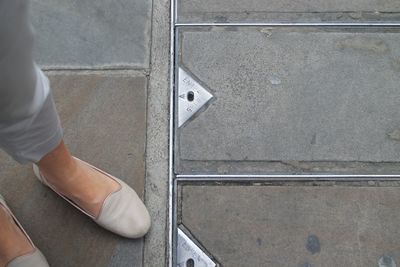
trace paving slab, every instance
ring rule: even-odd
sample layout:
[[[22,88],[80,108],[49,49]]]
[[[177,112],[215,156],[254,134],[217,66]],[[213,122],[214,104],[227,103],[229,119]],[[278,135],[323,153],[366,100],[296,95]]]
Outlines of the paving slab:
[[[400,262],[400,240],[398,204],[400,200],[399,187],[331,186],[265,186],[261,185],[247,186],[238,186],[186,185],[181,187],[181,222],[191,233],[224,267],[237,266],[290,266],[303,267],[318,266],[322,267],[341,266],[356,267],[377,266],[381,257],[387,256],[380,260]],[[394,265],[378,265],[382,266],[396,266]]]
[[[397,87],[400,82],[399,68],[400,52],[400,33],[395,30],[383,32],[372,30],[325,30],[313,28],[239,28],[232,30],[218,28],[200,30],[190,29],[181,31],[180,64],[205,85],[216,98],[213,102],[184,127],[179,128],[177,140],[177,162],[214,162],[294,162],[365,162],[369,163],[400,162],[400,144],[398,136],[400,125],[400,92]]]
[[[84,74],[58,72],[49,74],[56,102],[64,129],[66,142],[73,154],[89,162],[122,179],[136,190],[142,198],[144,193],[146,124],[146,99],[147,77],[137,76],[129,72],[115,72]],[[3,153],[0,156],[0,190],[36,244],[44,253],[52,266],[68,267],[85,266],[91,267],[112,266],[142,266],[143,256],[143,239],[131,240],[122,238],[105,231],[42,185],[35,178],[30,166],[19,166]]]
[[[124,67],[149,68],[151,13],[151,1],[141,0],[119,0],[115,1],[103,0],[96,1],[82,0],[65,1],[59,0],[38,0],[32,1],[32,21],[36,31],[36,53],[39,64],[48,68],[119,68]]]
[[[281,1],[277,0],[270,1],[254,0],[245,1],[227,0],[218,1],[208,0],[203,1],[197,0],[177,0],[178,4],[178,18],[180,22],[216,22],[249,21],[295,20],[298,21],[304,20],[311,21],[324,21],[328,20],[335,21],[351,20],[355,21],[370,20],[388,20],[399,19],[400,5],[399,1],[395,0],[388,0],[384,1],[374,0],[358,0],[354,1],[338,0],[331,1],[315,0],[303,0],[295,1],[285,0]]]

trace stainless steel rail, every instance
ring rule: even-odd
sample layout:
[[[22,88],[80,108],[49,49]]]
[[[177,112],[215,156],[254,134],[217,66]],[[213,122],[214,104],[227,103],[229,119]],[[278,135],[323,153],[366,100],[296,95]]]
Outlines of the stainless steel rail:
[[[168,234],[167,238],[168,240],[167,257],[168,267],[174,267],[174,260],[176,257],[176,243],[175,241],[177,237],[176,220],[175,210],[176,206],[175,199],[175,190],[176,186],[173,184],[175,183],[173,170],[174,162],[173,150],[174,144],[174,85],[175,51],[175,25],[177,13],[177,0],[170,0],[170,69],[170,73],[169,77],[170,81],[170,94],[169,127],[169,151],[168,190],[168,224],[167,228]]]
[[[288,181],[400,181],[400,175],[373,175],[375,174],[367,175],[353,175],[321,174],[278,174],[262,175],[258,174],[250,175],[252,174],[234,175],[210,175],[204,174],[188,175],[182,174],[180,175],[176,175],[175,179],[179,182],[247,182],[274,181],[279,181],[283,182]]]
[[[383,27],[388,28],[400,27],[400,22],[346,22],[287,22],[281,21],[283,22],[239,22],[217,23],[219,22],[211,23],[176,23],[174,27],[226,27],[230,26],[239,27],[345,27],[354,28],[363,27],[367,28],[374,27]]]

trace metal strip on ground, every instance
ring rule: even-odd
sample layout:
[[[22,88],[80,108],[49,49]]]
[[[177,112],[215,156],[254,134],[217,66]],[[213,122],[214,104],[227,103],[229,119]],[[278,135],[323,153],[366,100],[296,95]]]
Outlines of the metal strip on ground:
[[[264,23],[260,22],[249,22],[239,23],[235,22],[229,23],[219,23],[176,23],[174,27],[253,27],[251,26],[258,27],[346,27],[350,28],[361,27],[385,27],[383,28],[392,27],[400,27],[400,22],[386,22],[382,23],[376,22],[345,23],[331,22],[268,22]]]

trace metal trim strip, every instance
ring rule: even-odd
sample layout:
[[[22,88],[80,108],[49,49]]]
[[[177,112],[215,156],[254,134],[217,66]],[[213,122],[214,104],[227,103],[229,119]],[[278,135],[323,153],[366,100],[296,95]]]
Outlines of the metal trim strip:
[[[176,253],[176,247],[175,245],[177,236],[176,231],[176,221],[175,208],[176,204],[174,200],[175,200],[175,184],[173,167],[174,165],[173,149],[174,145],[174,83],[175,71],[174,73],[175,66],[174,62],[175,56],[175,27],[177,11],[177,0],[170,0],[170,69],[169,77],[170,81],[170,89],[169,132],[169,158],[168,165],[169,165],[168,176],[168,224],[166,227],[168,230],[168,246],[166,249],[168,258],[167,263],[169,267],[173,267]]]
[[[290,181],[383,181],[400,181],[400,175],[396,175],[392,174],[388,175],[353,175],[321,174],[270,174],[262,175],[258,174],[250,175],[252,174],[234,175],[223,175],[207,174],[203,175],[199,174],[193,175],[181,174],[176,176],[176,180],[180,182],[184,181],[193,182],[206,182],[210,181],[217,182],[249,182],[272,181],[277,181],[281,182]]]
[[[227,27],[231,26],[238,27],[346,27],[350,28],[359,27],[400,27],[400,22],[359,22],[355,23],[345,22],[238,22],[218,23],[220,22],[209,23],[175,23],[175,27]]]

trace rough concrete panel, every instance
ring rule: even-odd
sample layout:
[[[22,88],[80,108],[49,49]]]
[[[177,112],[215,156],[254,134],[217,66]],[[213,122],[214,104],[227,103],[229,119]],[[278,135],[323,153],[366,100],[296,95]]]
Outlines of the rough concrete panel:
[[[400,124],[400,92],[398,88],[400,77],[396,63],[400,57],[400,34],[395,32],[378,33],[368,32],[327,32],[305,29],[245,29],[234,31],[184,31],[182,37],[182,63],[186,67],[212,90],[216,99],[207,109],[179,131],[179,150],[181,160],[268,161],[331,161],[398,162],[400,157],[400,143],[397,137]]]
[[[381,162],[377,163],[373,162],[312,162],[286,161],[277,161],[273,162],[257,161],[244,161],[240,162],[236,161],[181,161],[177,164],[176,169],[178,173],[199,173],[203,172],[218,174],[232,174],[265,173],[271,173],[275,172],[282,173],[307,173],[314,172],[325,173],[368,174],[380,174],[384,175],[393,174],[398,174],[398,170],[400,169],[400,162]]]
[[[146,151],[146,204],[153,219],[152,228],[145,238],[144,255],[144,266],[167,266],[168,230],[167,220],[168,216],[167,210],[168,206],[168,152],[169,110],[169,51],[169,0],[153,1],[153,19],[151,61],[152,68],[149,81],[148,96],[147,144]]]
[[[366,19],[369,17],[377,18],[383,14],[376,14],[382,12],[390,12],[392,16],[393,13],[400,12],[400,3],[396,0],[388,0],[384,1],[374,0],[358,0],[354,1],[338,0],[331,1],[317,0],[306,0],[294,1],[286,0],[280,1],[276,0],[272,1],[254,0],[243,1],[229,0],[218,1],[208,0],[203,1],[199,0],[178,0],[179,5],[178,12],[180,21],[217,21],[222,22],[234,20],[247,20],[264,18],[271,19],[288,18],[298,20],[304,19],[311,20],[316,20],[324,18],[334,20],[354,19],[355,20]]]
[[[398,206],[400,199],[399,188],[379,187],[348,187],[262,186],[184,186],[182,198],[182,222],[198,240],[224,267],[237,266],[315,266],[325,267],[338,266],[356,267],[377,266],[379,258],[384,255],[390,255],[399,265],[400,257],[400,234],[398,230],[400,217]]]
[[[148,68],[151,13],[151,1],[141,0],[130,1],[126,0],[119,0],[115,1],[105,0],[94,1],[84,0],[63,1],[59,0],[37,0],[32,2],[32,21],[37,33],[36,40],[37,59],[40,64],[48,68],[60,67],[64,68],[117,67],[133,67]]]
[[[144,161],[146,128],[146,91],[147,81],[146,77],[132,77],[132,74],[82,74],[67,73],[63,74],[51,74],[50,78],[56,102],[65,132],[65,140],[73,154],[121,178],[135,189],[143,197],[145,169]],[[19,166],[2,153],[0,169],[0,190],[36,244],[44,253],[52,266],[68,267],[85,266],[91,267],[112,266],[142,266],[143,240],[126,240],[105,231],[42,185],[34,177],[30,166]]]

